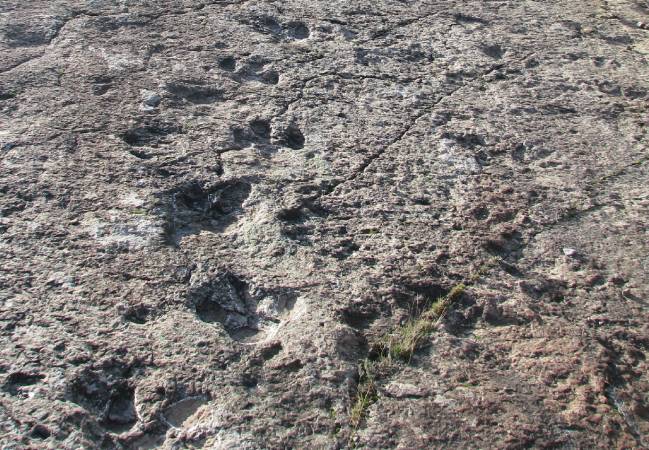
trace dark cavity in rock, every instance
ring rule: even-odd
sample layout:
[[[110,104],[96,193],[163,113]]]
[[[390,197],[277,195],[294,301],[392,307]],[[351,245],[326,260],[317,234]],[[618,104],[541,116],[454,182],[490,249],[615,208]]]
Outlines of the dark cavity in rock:
[[[16,97],[16,93],[11,91],[7,91],[3,90],[0,86],[0,101],[12,99]]]
[[[281,26],[277,20],[270,16],[263,16],[258,19],[255,24],[255,27],[260,31],[268,33],[269,32],[273,34],[280,34],[282,30]]]
[[[137,324],[143,324],[147,322],[151,314],[151,310],[145,305],[141,304],[139,305],[135,305],[130,307],[124,312],[123,316],[126,321]]]
[[[254,134],[259,137],[265,140],[270,139],[271,133],[271,125],[267,120],[263,120],[259,119],[260,120],[255,120],[250,123],[250,127]]]
[[[129,429],[137,420],[137,416],[134,403],[134,393],[133,389],[123,387],[113,392],[110,398],[107,411],[105,416],[104,423],[107,428],[114,431],[124,431]]]
[[[234,274],[226,272],[195,287],[189,292],[188,303],[194,309],[198,318],[203,322],[222,325],[231,338],[240,341],[249,339],[255,336],[267,325],[278,323],[282,314],[286,311],[292,309],[296,299],[295,294],[288,290],[270,291],[253,286]],[[260,301],[264,302],[265,307],[259,308]]]
[[[130,154],[139,159],[143,160],[147,160],[153,158],[153,155],[146,152],[139,150],[133,149],[129,151]]]
[[[296,22],[291,22],[286,25],[286,32],[289,37],[298,40],[307,39],[310,35],[309,29],[303,22],[295,21]]]
[[[285,133],[285,137],[284,141],[287,147],[297,150],[303,148],[305,143],[305,138],[303,134],[299,128],[295,125],[291,125],[286,129]]]
[[[492,58],[497,59],[501,59],[503,56],[505,52],[500,45],[495,44],[493,45],[486,45],[481,48],[482,52],[486,55]]]
[[[225,57],[221,59],[220,59],[218,63],[219,68],[226,71],[231,72],[233,72],[236,68],[236,62],[235,58],[231,57]]]
[[[179,187],[166,194],[167,222],[168,235],[174,240],[184,235],[197,233],[203,230],[214,232],[219,232],[235,221],[243,203],[251,193],[251,184],[242,180],[231,180],[208,188],[199,182],[194,181]]]
[[[44,375],[37,373],[23,372],[21,371],[10,374],[2,388],[3,391],[15,396],[21,395],[21,388],[39,383],[46,377]]]
[[[11,24],[5,28],[5,39],[10,47],[33,47],[48,44],[56,35],[63,23],[54,22],[49,24]]]
[[[272,130],[270,122],[263,119],[256,119],[249,123],[248,127],[242,127],[234,128],[232,132],[235,148],[240,149],[248,147],[253,144],[269,144]]]
[[[271,85],[275,85],[279,83],[279,73],[273,70],[263,72],[260,76],[260,81],[265,84]]]
[[[103,95],[109,91],[112,87],[113,79],[112,77],[101,75],[92,78],[92,91],[94,95],[99,96]]]
[[[180,126],[174,124],[161,122],[149,122],[127,131],[121,135],[122,140],[129,145],[136,147],[145,146],[156,147],[161,144],[167,144],[171,142],[170,135],[182,133],[182,130]]]
[[[126,378],[130,376],[130,366],[118,362],[114,362],[99,371],[91,370],[84,370],[71,384],[68,389],[68,396],[70,400],[79,405],[98,417],[102,426],[113,432],[125,432],[137,421],[137,416],[134,403],[134,390],[128,385]]]
[[[231,336],[235,339],[253,334],[257,331],[257,321],[255,315],[251,310],[254,306],[251,301],[248,284],[231,273],[226,273],[193,290],[190,295],[190,301],[194,306],[198,319],[208,323],[220,323]]]
[[[214,103],[222,99],[222,90],[214,86],[207,85],[203,85],[197,82],[194,83],[178,81],[180,82],[171,82],[166,85],[166,90],[179,100],[184,100],[193,104],[201,105]]]
[[[456,14],[454,14],[454,19],[459,23],[466,23],[481,24],[485,25],[489,22],[479,17],[458,13]]]
[[[35,439],[44,440],[50,437],[52,435],[51,434],[50,430],[46,427],[40,424],[38,424],[33,427],[30,433],[31,437]]]

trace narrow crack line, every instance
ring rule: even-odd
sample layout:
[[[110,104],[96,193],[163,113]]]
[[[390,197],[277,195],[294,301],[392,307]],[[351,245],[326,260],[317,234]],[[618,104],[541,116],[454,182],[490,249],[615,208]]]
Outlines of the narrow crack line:
[[[50,47],[53,42],[60,34],[65,27],[73,20],[78,16],[74,16],[67,18],[63,19],[63,22],[59,25],[57,26],[52,35],[49,39],[47,43]]]
[[[414,127],[421,118],[429,113],[429,111],[423,111],[414,118],[394,139],[385,146],[370,156],[354,171],[350,177],[335,187],[334,189],[345,183],[353,181],[359,176],[376,160],[384,154],[393,146],[402,140]],[[448,94],[443,96],[430,107],[433,108],[445,98],[457,91],[457,89]]]
[[[275,116],[278,117],[283,115],[296,103],[304,99],[304,90],[306,89],[306,85],[311,81],[328,76],[338,77],[344,80],[365,80],[367,79],[383,81],[391,81],[397,83],[408,83],[421,82],[424,77],[401,78],[387,74],[380,74],[376,75],[366,74],[355,74],[344,72],[323,72],[300,81],[299,93],[296,98],[289,100]]]
[[[164,11],[148,13],[135,11],[136,12],[120,12],[104,11],[95,12],[85,9],[77,9],[72,11],[72,16],[68,21],[79,17],[98,18],[114,18],[126,16],[138,16],[153,21],[157,20],[164,17],[176,17],[194,13],[198,13],[207,7],[216,5],[231,6],[241,6],[250,0],[242,0],[238,2],[234,0],[232,1],[216,1],[205,3],[186,9],[178,9],[170,11]]]
[[[8,73],[9,72],[23,65],[40,58],[44,56],[46,52],[42,51],[44,52],[42,52],[17,63],[5,69],[1,70],[0,69],[0,74]]]
[[[434,112],[435,108],[443,101],[451,97],[460,90],[471,85],[480,79],[501,68],[506,64],[497,64],[465,83],[458,86],[442,96],[434,102],[426,109],[413,118],[406,127],[391,141],[388,144],[371,155],[356,168],[348,178],[334,185],[313,200],[318,200],[331,194],[337,190],[342,185],[353,181],[365,172],[372,163],[381,157],[395,145],[404,139],[408,133],[412,130],[419,120],[423,117]]]
[[[402,78],[385,73],[375,75],[369,74],[355,74],[347,72],[343,72],[341,73],[333,73],[332,75],[339,77],[343,79],[362,80],[371,79],[383,81],[391,81],[401,83],[411,83],[421,81],[423,77]]]
[[[386,36],[398,29],[402,27],[410,26],[414,23],[433,17],[437,17],[443,14],[439,12],[434,12],[432,13],[424,14],[424,15],[401,20],[392,26],[379,30],[374,33],[370,35],[370,39],[363,41],[364,43],[372,41]]]
[[[645,163],[649,161],[649,155],[644,155],[630,163],[627,164],[611,173],[604,175],[595,181],[595,184],[599,184],[601,183],[610,181],[625,174],[629,169],[642,166]]]
[[[51,47],[54,40],[58,38],[63,30],[68,24],[80,15],[73,13],[70,17],[59,17],[56,19],[61,20],[61,23],[57,25],[52,36],[41,47]],[[44,57],[48,52],[47,50],[43,50],[34,56],[32,56],[5,69],[0,70],[0,74],[7,73],[23,65],[40,58]]]

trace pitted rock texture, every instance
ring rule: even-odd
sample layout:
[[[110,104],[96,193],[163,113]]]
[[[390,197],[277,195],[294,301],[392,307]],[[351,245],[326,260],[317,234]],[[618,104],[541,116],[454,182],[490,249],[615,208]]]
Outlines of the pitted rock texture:
[[[649,315],[649,157],[647,128],[649,120],[649,4],[642,0],[459,1],[187,0],[2,0],[0,10],[0,443],[3,448],[647,448],[649,444]],[[359,380],[358,366],[374,342],[408,319],[421,301],[434,300],[461,282],[468,290],[408,362],[398,361],[376,381],[377,395],[357,427],[349,420]]]

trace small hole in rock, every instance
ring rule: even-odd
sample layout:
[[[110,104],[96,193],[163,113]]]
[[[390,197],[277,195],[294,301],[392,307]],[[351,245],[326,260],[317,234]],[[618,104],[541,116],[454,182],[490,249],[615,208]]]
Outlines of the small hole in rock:
[[[250,123],[250,127],[255,134],[260,137],[264,139],[269,139],[271,134],[271,126],[268,121],[259,119],[260,120],[255,120]]]
[[[226,57],[219,60],[218,65],[221,69],[229,72],[233,72],[236,68],[236,60],[232,57]]]
[[[200,302],[196,304],[196,312],[199,318],[203,321],[209,323],[215,323],[217,322],[224,323],[227,317],[227,312],[217,303],[213,301],[209,298],[203,298]]]
[[[146,160],[150,159],[154,156],[143,151],[132,149],[133,150],[129,150],[129,153],[139,159]]]
[[[291,222],[295,223],[303,221],[305,218],[301,208],[297,207],[293,208],[287,208],[280,210],[277,214],[277,218],[282,221],[287,222]]]
[[[30,433],[33,438],[38,439],[44,440],[50,437],[51,433],[45,426],[38,424],[38,425],[34,426]]]
[[[149,123],[129,130],[121,135],[122,140],[129,145],[138,147],[147,146],[155,147],[159,144],[164,144],[169,142],[169,135],[181,133],[182,129],[178,126],[174,124],[164,123]]]
[[[235,128],[232,130],[233,138],[235,144],[240,145],[246,146],[249,142],[250,140],[250,136],[248,136],[248,134],[245,129],[241,128]]]
[[[303,22],[299,22],[290,22],[287,26],[287,34],[291,37],[298,40],[305,39],[309,37],[310,33],[309,29]]]
[[[95,84],[97,85],[93,85],[92,90],[94,95],[99,96],[101,96],[105,94],[110,90],[112,86],[109,84]]]
[[[268,70],[270,71],[266,71],[261,74],[261,80],[263,83],[268,84],[275,85],[279,83],[279,73],[273,70]]]
[[[113,394],[110,401],[107,413],[104,422],[107,428],[116,431],[124,431],[129,429],[131,425],[137,421],[137,416],[134,404],[134,391],[129,388],[122,388]]]
[[[8,91],[0,91],[0,100],[6,100],[11,99],[16,97],[16,95],[14,92]]]
[[[204,230],[219,232],[232,223],[237,220],[237,213],[241,212],[242,205],[251,193],[251,185],[243,181],[231,180],[206,189],[201,182],[195,181],[179,187],[170,192],[167,207],[167,220],[166,229],[168,237],[173,241],[183,234],[192,234]]]
[[[283,349],[281,343],[277,342],[272,344],[272,345],[261,350],[261,355],[264,360],[269,360],[278,355],[282,350]]]
[[[297,150],[303,148],[305,143],[305,138],[301,130],[294,125],[292,125],[286,130],[285,135],[285,140],[286,144],[289,148]]]
[[[215,86],[197,84],[198,82],[193,83],[179,81],[168,83],[166,87],[167,91],[179,99],[183,99],[193,104],[201,105],[212,104],[222,99],[222,90]]]
[[[481,48],[482,52],[486,55],[492,58],[497,59],[501,59],[503,56],[505,52],[499,45],[495,44],[493,45],[486,45]]]
[[[476,208],[473,212],[474,217],[479,220],[484,220],[488,218],[489,216],[489,210],[485,208]]]
[[[258,384],[258,379],[253,375],[246,373],[245,372],[242,376],[241,381],[243,386],[247,388],[253,388],[257,386]]]
[[[150,312],[148,308],[144,305],[138,305],[128,309],[124,315],[124,319],[130,322],[138,324],[142,324],[146,323],[148,317]]]
[[[21,387],[31,386],[39,382],[45,378],[45,375],[34,373],[18,372],[10,374],[5,383],[2,390],[12,395],[18,395]]]

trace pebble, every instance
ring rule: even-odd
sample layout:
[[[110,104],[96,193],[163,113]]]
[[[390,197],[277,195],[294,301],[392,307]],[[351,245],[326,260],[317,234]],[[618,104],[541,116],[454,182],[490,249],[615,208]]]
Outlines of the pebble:
[[[562,249],[563,254],[570,257],[575,256],[577,253],[576,249],[572,248],[567,248],[567,247]]]
[[[162,99],[162,97],[158,94],[154,92],[148,91],[144,91],[142,97],[142,101],[145,106],[148,106],[153,108],[157,107],[160,103]]]

